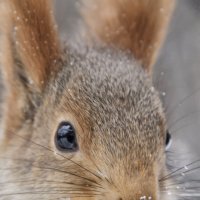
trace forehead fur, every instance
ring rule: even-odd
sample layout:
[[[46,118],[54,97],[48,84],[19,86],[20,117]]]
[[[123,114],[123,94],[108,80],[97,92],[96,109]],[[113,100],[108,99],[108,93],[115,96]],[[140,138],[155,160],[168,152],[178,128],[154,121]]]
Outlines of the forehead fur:
[[[162,108],[157,93],[152,86],[151,79],[147,74],[132,57],[119,51],[100,49],[94,49],[78,51],[74,49],[68,53],[68,59],[64,66],[62,71],[55,82],[54,87],[50,89],[58,92],[53,97],[57,107],[61,107],[61,112],[71,112],[79,120],[81,120],[80,124],[87,124],[88,132],[85,137],[87,141],[84,142],[85,146],[90,145],[91,154],[93,150],[92,146],[96,149],[104,147],[103,153],[109,154],[115,154],[117,148],[121,148],[125,149],[117,154],[118,158],[131,154],[128,152],[135,152],[133,156],[148,156],[155,153],[163,142],[163,136],[164,122]],[[144,149],[148,155],[145,155],[140,148]],[[92,143],[88,144],[89,140]]]

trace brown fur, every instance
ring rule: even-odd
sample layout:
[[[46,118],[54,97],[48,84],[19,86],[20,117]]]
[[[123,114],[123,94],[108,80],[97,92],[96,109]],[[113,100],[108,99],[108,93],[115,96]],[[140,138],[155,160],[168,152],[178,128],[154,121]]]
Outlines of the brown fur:
[[[139,60],[144,67],[149,70],[155,62],[155,58],[157,54],[159,48],[162,43],[163,38],[171,13],[173,7],[174,1],[164,0],[142,0],[138,1],[128,0],[87,0],[83,1],[84,5],[83,14],[85,16],[86,22],[89,28],[89,33],[98,38],[102,41],[109,45],[113,45],[124,50],[130,50],[133,54],[136,59]]]
[[[61,58],[61,51],[55,25],[54,25],[52,13],[51,1],[39,0],[41,1],[27,0],[22,1],[18,0],[1,1],[1,7],[2,15],[1,22],[2,26],[0,31],[4,33],[2,39],[2,45],[1,49],[2,53],[2,58],[3,76],[7,83],[7,87],[10,91],[8,94],[7,103],[11,110],[16,111],[16,113],[8,113],[9,117],[7,118],[13,118],[14,115],[16,127],[18,123],[16,119],[16,114],[18,119],[22,118],[18,109],[24,109],[24,102],[28,97],[31,101],[36,97],[33,97],[32,93],[41,92],[44,90],[48,80],[58,71]],[[19,76],[24,79],[24,83],[29,87],[25,89],[19,80]],[[29,96],[27,91],[23,90],[29,90]],[[12,67],[16,64],[16,68]]]
[[[41,1],[27,0],[22,1],[18,0],[11,1],[7,1],[8,4],[10,4],[10,17],[12,21],[12,28],[13,40],[16,53],[25,68],[24,70],[29,74],[35,84],[41,88],[44,83],[49,77],[52,72],[57,70],[55,65],[55,61],[59,61],[60,57],[60,49],[58,41],[58,37],[56,32],[56,28],[53,22],[52,15],[51,1],[39,0]],[[10,23],[7,20],[6,23]]]
[[[154,200],[168,200],[166,193],[161,193],[161,186],[165,186],[168,181],[160,184],[159,179],[167,173],[164,150],[165,146],[166,128],[164,112],[158,94],[153,87],[150,75],[144,69],[140,63],[144,65],[146,69],[150,69],[153,55],[157,52],[158,45],[149,55],[146,49],[156,41],[161,42],[161,30],[166,24],[163,20],[154,22],[157,13],[147,12],[147,4],[142,1],[128,1],[121,7],[112,1],[102,1],[102,9],[113,10],[114,18],[106,18],[102,21],[99,17],[100,12],[94,17],[92,10],[90,14],[101,28],[106,21],[110,24],[110,40],[115,47],[100,45],[68,45],[65,51],[61,49],[50,11],[51,7],[49,0],[5,0],[0,2],[1,8],[1,19],[3,30],[1,30],[2,49],[1,68],[6,88],[5,105],[3,125],[1,129],[3,135],[0,145],[0,166],[5,168],[0,171],[2,185],[0,189],[0,196],[1,200],[50,199],[72,198],[76,200],[84,200],[88,199],[97,200],[138,200],[145,196]],[[58,125],[63,121],[68,121],[72,123],[76,131],[79,150],[73,153],[59,151],[55,144],[55,135]],[[125,20],[121,22],[126,29],[132,20],[131,8],[135,11],[136,16],[135,20],[136,26],[128,32],[121,32],[117,37],[113,36],[113,31],[119,24],[116,8],[123,8],[125,13]],[[138,7],[129,7],[128,2],[133,2]],[[142,46],[138,47],[138,40],[144,40]],[[156,12],[161,5],[158,1],[155,7]],[[132,52],[133,56],[126,52],[129,48]],[[144,19],[143,26],[140,26],[142,16]],[[166,6],[166,12],[170,11],[170,6]],[[151,30],[151,34],[147,36],[147,30]],[[176,199],[170,195],[170,200]],[[94,30],[92,26],[89,32]],[[121,35],[125,39],[123,43]],[[102,38],[104,42],[109,41]]]

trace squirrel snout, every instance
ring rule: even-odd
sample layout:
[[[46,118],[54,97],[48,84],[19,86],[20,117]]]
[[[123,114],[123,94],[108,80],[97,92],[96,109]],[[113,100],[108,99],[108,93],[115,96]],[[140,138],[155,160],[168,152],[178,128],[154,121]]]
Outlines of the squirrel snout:
[[[125,197],[121,197],[119,194],[119,197],[114,197],[112,196],[116,196],[114,195],[106,197],[106,200],[157,200],[157,198],[155,194],[151,195],[142,195],[142,193],[137,193],[139,194],[135,194],[131,195],[127,194],[126,195]]]
[[[106,200],[157,200],[157,198],[155,194],[151,195],[150,194],[148,195],[142,195],[142,192],[138,192],[138,194],[134,194],[132,195],[126,194],[126,195],[125,197],[121,197],[119,194],[119,197],[113,197],[116,195],[113,195],[106,197]]]
[[[153,178],[146,178],[142,180],[138,180],[136,177],[135,180],[133,178],[132,181],[128,181],[128,178],[125,182],[123,181],[117,184],[115,182],[113,188],[110,189],[111,192],[107,192],[106,195],[106,200],[158,200],[159,192],[158,190],[156,181],[153,181]]]

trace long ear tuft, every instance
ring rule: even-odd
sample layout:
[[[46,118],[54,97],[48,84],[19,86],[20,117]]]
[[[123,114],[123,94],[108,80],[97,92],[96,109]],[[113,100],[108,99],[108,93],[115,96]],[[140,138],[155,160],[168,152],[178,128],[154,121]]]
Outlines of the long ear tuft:
[[[150,71],[152,64],[154,63],[157,52],[162,42],[164,34],[170,17],[174,2],[174,0],[83,0],[84,7],[82,11],[84,17],[90,33],[105,43],[109,45],[115,46],[124,50],[128,50],[132,52],[135,58],[140,61],[142,65],[149,71]]]
[[[41,102],[42,96],[45,89],[48,85],[51,77],[55,76],[61,65],[62,60],[61,57],[61,51],[58,36],[54,22],[51,4],[51,0],[2,0],[0,3],[0,40],[1,48],[0,61],[1,63],[0,68],[6,88],[4,119],[5,129],[12,129],[16,131],[16,127],[23,125],[24,120],[33,119],[34,114]]]
[[[33,0],[5,0],[2,4],[6,14],[2,21],[4,29],[1,31],[7,36],[3,37],[11,42],[7,43],[7,49],[11,48],[10,49],[11,56],[6,50],[4,53],[8,60],[13,59],[14,68],[18,67],[24,73],[23,76],[27,76],[30,81],[40,90],[43,89],[51,74],[57,71],[56,62],[60,60],[60,55],[61,55],[57,32],[54,23],[51,4],[51,0],[41,0],[37,1]],[[7,67],[5,66],[9,63],[4,63],[4,67],[3,71],[7,71]]]

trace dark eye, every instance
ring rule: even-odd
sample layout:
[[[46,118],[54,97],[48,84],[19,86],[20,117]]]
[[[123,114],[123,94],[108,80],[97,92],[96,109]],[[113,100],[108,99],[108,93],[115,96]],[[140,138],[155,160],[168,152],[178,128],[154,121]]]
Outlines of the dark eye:
[[[75,130],[73,126],[68,122],[62,122],[59,126],[56,133],[55,142],[58,149],[62,151],[75,151],[79,148],[78,147],[76,136]]]
[[[170,147],[172,142],[172,138],[171,135],[167,129],[166,136],[166,141],[165,142],[166,148],[165,148],[167,151]]]

